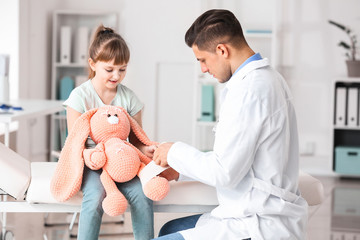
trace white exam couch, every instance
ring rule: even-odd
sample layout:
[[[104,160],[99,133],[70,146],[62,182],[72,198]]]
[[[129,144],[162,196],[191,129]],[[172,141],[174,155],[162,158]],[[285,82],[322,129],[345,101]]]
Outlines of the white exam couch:
[[[55,170],[56,162],[30,162],[0,143],[0,188],[4,195],[0,202],[0,213],[3,213],[2,226],[2,233],[3,239],[6,234],[6,213],[11,212],[36,212],[53,213],[58,212],[67,213],[76,213],[80,212],[80,208],[82,196],[81,192],[68,201],[63,203],[57,202],[52,196],[50,192],[50,180]],[[202,213],[210,211],[218,205],[216,193],[214,188],[198,182],[177,182],[171,181],[171,190],[166,198],[158,202],[154,202],[154,212],[160,212]],[[323,185],[319,180],[305,173],[300,172],[299,179],[299,186],[301,194],[306,200],[310,206],[320,204],[323,200]],[[16,199],[15,201],[7,201],[7,194]],[[74,214],[73,221],[70,227],[71,230],[76,215]]]

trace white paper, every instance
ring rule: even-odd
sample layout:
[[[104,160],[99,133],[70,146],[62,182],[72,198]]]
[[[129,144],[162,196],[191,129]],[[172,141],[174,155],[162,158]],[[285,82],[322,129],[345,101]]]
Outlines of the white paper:
[[[170,167],[167,167],[165,168],[158,165],[153,161],[151,161],[151,162],[147,164],[139,174],[139,177],[141,182],[143,186],[154,177],[169,168]]]
[[[352,87],[348,89],[348,99],[347,118],[347,125],[351,127],[353,127],[357,126],[358,116],[358,88]]]

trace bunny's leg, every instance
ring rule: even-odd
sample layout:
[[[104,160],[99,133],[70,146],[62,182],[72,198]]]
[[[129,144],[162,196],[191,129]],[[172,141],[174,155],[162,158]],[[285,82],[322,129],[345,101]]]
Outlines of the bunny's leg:
[[[100,177],[106,192],[106,196],[102,204],[104,212],[108,214],[110,216],[116,216],[124,213],[127,207],[127,201],[123,194],[119,191],[115,183],[108,173],[104,168],[103,171]]]
[[[158,201],[161,200],[166,197],[166,196],[170,189],[170,186],[168,180],[163,177],[160,177],[155,175],[150,179],[147,178],[149,177],[142,177],[141,174],[142,171],[146,165],[145,164],[149,165],[149,164],[153,163],[151,159],[146,156],[139,150],[130,143],[126,142],[123,142],[126,144],[132,147],[138,154],[141,161],[141,165],[138,172],[138,175],[141,181],[143,188],[144,194],[150,199],[154,201]],[[145,181],[143,180],[146,179]]]
[[[168,193],[170,188],[168,180],[163,177],[155,176],[150,178],[147,176],[142,175],[141,173],[144,169],[145,165],[146,164],[142,163],[138,174],[142,184],[144,193],[148,198],[154,201],[159,201],[166,197]]]

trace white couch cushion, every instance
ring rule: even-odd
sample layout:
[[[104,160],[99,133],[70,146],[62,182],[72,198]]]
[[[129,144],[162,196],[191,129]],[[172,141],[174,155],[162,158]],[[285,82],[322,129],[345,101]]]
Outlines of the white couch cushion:
[[[30,203],[60,203],[54,199],[50,191],[50,183],[55,171],[56,166],[57,162],[31,162],[31,182],[26,197],[26,201]],[[67,201],[62,204],[75,205],[81,205],[82,199],[82,194],[80,190],[76,195]]]
[[[170,192],[164,199],[158,202],[154,202],[154,205],[204,205],[213,206],[218,205],[218,202],[215,188],[198,182],[189,181],[179,182],[172,181],[170,184]],[[52,197],[50,190],[50,182],[56,167],[56,162],[33,162],[31,165],[31,173],[32,177],[30,186],[28,190],[26,200],[31,203],[60,203]],[[300,171],[299,178],[299,188],[302,195],[310,206],[320,204],[323,200],[323,185],[319,180],[306,173]],[[82,200],[82,193],[80,192],[69,200],[63,203],[65,204],[76,205],[80,205]]]
[[[161,201],[154,203],[156,205],[169,204],[169,205],[177,203],[184,205],[218,205],[218,202],[215,188],[198,182],[174,182],[174,181],[170,183],[171,189],[168,195]],[[323,202],[324,198],[324,193],[323,184],[319,180],[312,176],[304,172],[300,171],[299,174],[299,190],[302,196],[307,202],[309,206],[317,205]]]
[[[163,200],[155,203],[157,205],[173,204],[190,205],[217,205],[218,203],[215,190],[214,188],[198,182],[178,182],[172,181],[170,184],[170,192]],[[50,182],[56,167],[56,162],[31,162],[31,182],[27,193],[26,200],[30,203],[60,203],[54,199],[50,192]],[[82,200],[82,194],[80,191],[78,194],[64,203],[74,205],[80,205]]]
[[[191,181],[186,181],[180,182],[170,181],[170,191],[166,197],[162,200],[158,202],[154,202],[155,205],[177,204],[184,205],[218,205],[218,201],[216,192],[215,188],[204,184],[199,182]]]
[[[311,206],[317,205],[323,202],[324,198],[324,190],[323,185],[319,180],[312,176],[300,170],[299,175],[299,189],[303,198],[307,201],[308,205]]]

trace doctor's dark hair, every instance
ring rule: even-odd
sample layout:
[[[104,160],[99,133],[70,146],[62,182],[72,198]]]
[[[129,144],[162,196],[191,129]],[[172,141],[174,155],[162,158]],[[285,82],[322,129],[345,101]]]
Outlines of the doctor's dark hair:
[[[130,57],[130,52],[128,47],[124,39],[117,33],[115,33],[113,29],[108,27],[105,27],[101,24],[96,30],[89,48],[89,56],[95,63],[98,61],[103,61],[105,62],[114,61],[114,64],[118,65],[119,64],[128,64]],[[95,72],[89,67],[89,78],[91,79],[95,76]]]
[[[244,43],[247,44],[243,34],[242,28],[239,22],[233,13],[227,10],[219,9],[213,9],[207,11],[197,18],[188,30],[185,35],[185,41],[188,46],[191,47],[195,44],[199,50],[213,52],[216,50],[216,46],[221,43],[228,43],[235,47],[243,45]]]

